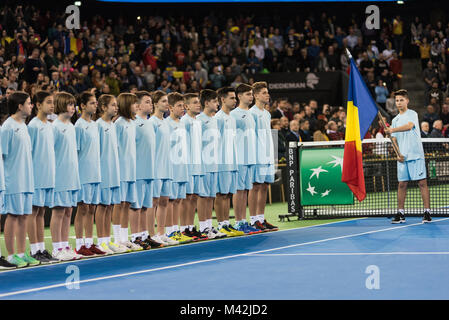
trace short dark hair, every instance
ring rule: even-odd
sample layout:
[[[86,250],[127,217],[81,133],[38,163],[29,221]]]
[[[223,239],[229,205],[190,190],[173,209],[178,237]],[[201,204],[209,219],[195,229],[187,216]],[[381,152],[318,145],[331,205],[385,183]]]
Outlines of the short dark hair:
[[[267,88],[268,88],[268,86],[266,82],[260,81],[262,82],[257,82],[253,84],[253,94],[255,94],[259,93],[262,89]]]
[[[230,92],[235,92],[235,89],[231,87],[224,87],[219,89],[218,88],[217,92],[219,100],[221,103],[221,99],[226,98]]]
[[[204,108],[206,102],[210,101],[217,98],[218,96],[216,91],[209,89],[202,89],[200,93],[200,103],[203,108]]]
[[[147,91],[143,90],[142,91],[138,91],[134,94],[137,96],[139,102],[140,101],[141,101],[143,97],[148,96],[151,98],[151,93]]]
[[[121,93],[117,98],[118,110],[119,108],[118,112],[119,116],[121,116],[127,119],[134,119],[134,116],[131,111],[131,105],[137,102],[138,100],[137,96],[135,94],[129,93]]]
[[[236,91],[235,89],[237,95],[250,91],[252,92],[252,88],[253,89],[250,85],[246,84],[240,84],[236,87]]]
[[[151,96],[154,104],[158,103],[159,101],[162,97],[167,95],[167,93],[161,90],[156,90],[158,91],[154,91]]]
[[[407,99],[409,98],[407,90],[403,89],[401,89],[394,92],[394,97],[398,96],[402,96],[407,98]]]
[[[19,105],[23,105],[30,96],[29,95],[29,94],[23,91],[16,91],[11,94],[8,98],[7,104],[8,110],[8,114],[11,115],[15,114],[17,112]]]
[[[86,105],[91,98],[96,96],[94,94],[88,91],[83,91],[79,96],[79,105],[81,108],[81,105]]]
[[[51,94],[50,92],[41,90],[41,91],[36,92],[36,93],[33,98],[33,103],[35,104],[40,103],[38,104],[42,104],[47,97],[51,96]]]
[[[198,94],[196,93],[187,93],[183,95],[184,101],[187,105],[189,103],[192,98],[198,98]]]
[[[176,103],[180,101],[184,101],[184,99],[183,95],[177,92],[172,92],[168,94],[168,104],[173,107]]]

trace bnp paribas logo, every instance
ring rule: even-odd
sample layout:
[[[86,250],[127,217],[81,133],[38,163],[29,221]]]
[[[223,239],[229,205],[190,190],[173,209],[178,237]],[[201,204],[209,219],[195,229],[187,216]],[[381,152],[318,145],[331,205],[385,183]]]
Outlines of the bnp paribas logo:
[[[353,204],[353,195],[347,185],[341,181],[344,148],[329,148],[325,149],[302,149],[300,157],[301,185],[301,205],[325,205],[348,204]]]

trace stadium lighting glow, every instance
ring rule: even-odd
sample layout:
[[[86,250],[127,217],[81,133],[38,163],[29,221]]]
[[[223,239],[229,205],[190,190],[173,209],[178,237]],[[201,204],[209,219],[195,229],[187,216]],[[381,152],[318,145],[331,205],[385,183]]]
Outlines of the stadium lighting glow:
[[[81,5],[81,1],[75,1],[74,5],[80,7]]]
[[[398,3],[396,4],[404,4],[404,1],[400,0],[396,2]]]

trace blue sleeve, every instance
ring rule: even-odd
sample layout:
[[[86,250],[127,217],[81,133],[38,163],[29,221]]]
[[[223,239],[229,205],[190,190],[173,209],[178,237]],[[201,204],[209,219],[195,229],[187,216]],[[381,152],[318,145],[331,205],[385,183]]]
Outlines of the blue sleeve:
[[[10,148],[10,142],[12,135],[12,130],[8,128],[6,128],[6,129],[2,127],[1,132],[1,143],[2,151],[3,155],[8,155]]]
[[[28,132],[30,137],[31,145],[31,150],[33,151],[35,148],[37,128],[28,126]]]
[[[76,139],[77,151],[80,151],[82,143],[83,143],[84,129],[80,127],[76,126],[75,129],[76,135]]]

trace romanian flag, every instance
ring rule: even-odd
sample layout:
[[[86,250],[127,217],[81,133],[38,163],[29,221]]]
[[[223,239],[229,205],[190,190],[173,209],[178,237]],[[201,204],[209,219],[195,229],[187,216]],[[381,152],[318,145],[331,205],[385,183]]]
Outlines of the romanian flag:
[[[360,201],[364,200],[366,196],[365,184],[362,159],[362,139],[365,135],[377,114],[378,110],[376,105],[352,57],[350,55],[350,74],[348,94],[347,111],[345,142],[343,164],[342,181],[346,183],[356,197]]]

